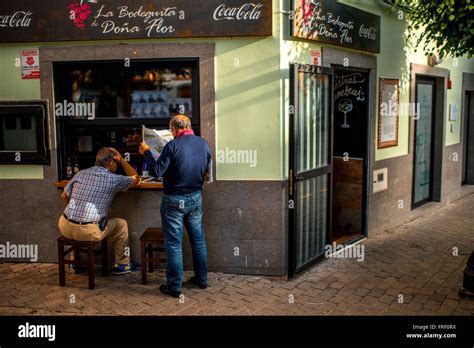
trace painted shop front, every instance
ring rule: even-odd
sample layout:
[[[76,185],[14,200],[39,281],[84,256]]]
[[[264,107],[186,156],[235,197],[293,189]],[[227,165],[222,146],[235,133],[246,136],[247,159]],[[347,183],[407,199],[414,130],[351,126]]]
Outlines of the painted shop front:
[[[1,209],[0,241],[18,244],[35,244],[39,246],[39,262],[56,262],[57,221],[64,208],[60,200],[60,190],[74,172],[93,165],[95,152],[102,146],[114,146],[141,172],[145,169],[138,151],[142,125],[157,129],[166,129],[172,115],[182,112],[191,118],[194,131],[209,141],[214,157],[215,182],[204,186],[205,227],[210,269],[238,273],[263,273],[279,275],[286,273],[282,254],[284,233],[282,187],[279,140],[274,137],[279,131],[279,90],[278,31],[272,10],[279,5],[273,0],[244,1],[240,0],[182,1],[162,0],[153,2],[137,0],[115,1],[111,0],[85,1],[47,0],[48,6],[34,0],[21,0],[0,5],[0,95],[3,121],[0,175]],[[149,184],[116,196],[110,216],[119,216],[127,220],[129,228],[132,261],[140,262],[140,236],[147,227],[161,226],[159,209],[162,195],[161,184]],[[188,243],[185,239],[185,262],[191,265]],[[258,135],[266,127],[267,133]]]
[[[310,65],[290,62],[289,87],[289,102],[294,108],[289,120],[289,152],[290,198],[295,207],[289,210],[290,254],[290,271],[297,272],[325,254],[327,244],[341,245],[359,240],[368,234],[368,218],[370,157],[372,150],[370,140],[372,126],[369,121],[374,118],[370,109],[374,89],[376,57],[369,54],[380,52],[380,17],[340,3],[326,2],[307,3],[295,0],[292,10],[294,16],[290,30],[292,39],[320,42],[369,53],[355,58],[351,52],[325,47],[310,52]]]
[[[467,118],[472,116],[474,63],[467,58],[449,59],[432,67],[422,52],[407,52],[402,36],[405,24],[383,2],[278,0],[211,0],[203,2],[162,0],[152,3],[140,0],[115,2],[111,0],[85,1],[48,0],[48,7],[31,0],[20,0],[0,5],[0,204],[1,212],[0,243],[39,245],[39,262],[56,262],[57,221],[63,209],[60,190],[76,171],[93,165],[95,152],[102,146],[115,146],[139,172],[146,169],[138,152],[142,126],[166,130],[170,117],[180,112],[190,116],[194,131],[209,141],[213,154],[215,181],[204,186],[204,218],[210,270],[235,273],[285,276],[295,274],[323,257],[328,244],[352,243],[381,232],[441,206],[471,191],[474,169]],[[147,227],[160,226],[161,184],[147,184],[116,197],[110,215],[125,218],[129,225],[132,260],[140,261],[139,237]],[[189,249],[185,238],[185,264],[192,265]]]

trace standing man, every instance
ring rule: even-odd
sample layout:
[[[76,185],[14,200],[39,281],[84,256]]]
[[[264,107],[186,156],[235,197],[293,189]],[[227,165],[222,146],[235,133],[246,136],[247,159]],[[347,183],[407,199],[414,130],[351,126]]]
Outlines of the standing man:
[[[128,248],[129,248],[127,223],[124,219],[116,218],[107,219],[112,201],[116,193],[126,191],[130,188],[138,186],[140,179],[139,175],[121,155],[118,151],[112,148],[101,148],[97,154],[95,166],[81,171],[75,175],[65,188],[61,196],[67,206],[58,223],[60,233],[66,238],[81,241],[99,241],[106,237],[110,240],[113,247],[115,258],[115,263],[112,274],[118,275],[132,272]],[[115,174],[119,162],[127,174],[126,176]]]
[[[208,283],[207,264],[207,253],[202,222],[203,209],[202,204],[202,188],[207,168],[211,158],[211,154],[208,143],[203,139],[194,135],[189,117],[182,115],[177,115],[170,120],[170,128],[174,138],[165,146],[159,158],[155,161],[148,146],[144,143],[141,144],[140,151],[143,155],[148,166],[154,169],[155,177],[163,177],[164,193],[160,210],[161,214],[167,258],[166,274],[167,278],[167,285],[160,285],[160,292],[178,298],[181,294],[183,276],[182,230],[184,224],[188,233],[192,249],[194,273],[196,275],[189,280],[203,289],[207,288]]]

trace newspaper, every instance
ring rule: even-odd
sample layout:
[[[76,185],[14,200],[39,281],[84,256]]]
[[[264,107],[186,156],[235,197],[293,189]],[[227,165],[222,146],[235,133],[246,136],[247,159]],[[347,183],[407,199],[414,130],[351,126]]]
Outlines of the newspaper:
[[[143,142],[147,144],[150,148],[150,150],[154,159],[157,160],[161,154],[164,147],[168,142],[174,139],[172,133],[168,130],[161,130],[149,129],[142,125],[142,136]],[[213,161],[214,160],[210,159],[205,172],[204,176],[204,180],[208,183],[214,183],[213,166]]]
[[[157,160],[161,154],[164,147],[169,141],[173,140],[173,134],[168,130],[161,130],[149,129],[142,125],[142,136],[143,142],[147,144],[150,148],[150,150],[154,159]]]

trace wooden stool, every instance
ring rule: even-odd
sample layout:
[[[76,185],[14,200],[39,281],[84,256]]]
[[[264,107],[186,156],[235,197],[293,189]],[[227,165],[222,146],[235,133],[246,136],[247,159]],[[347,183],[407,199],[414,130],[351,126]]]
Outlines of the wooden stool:
[[[147,284],[147,271],[146,267],[148,262],[148,268],[149,272],[153,272],[153,266],[157,264],[166,262],[166,256],[162,255],[159,255],[155,258],[152,252],[157,251],[161,254],[165,252],[163,231],[162,228],[147,228],[143,234],[140,238],[141,246],[141,262],[142,280],[142,284]]]
[[[101,255],[102,257],[102,275],[106,277],[108,273],[107,248],[107,238],[105,238],[101,241],[96,242],[88,241],[78,241],[65,238],[61,236],[57,239],[58,245],[59,273],[59,282],[61,287],[65,287],[65,265],[70,264],[83,266],[88,269],[89,283],[89,289],[93,290],[95,287],[95,257]],[[87,254],[87,261],[81,261],[79,257],[80,253],[84,253]],[[74,260],[67,260],[66,257],[70,252],[74,252]],[[94,246],[101,244],[101,248],[98,250],[94,250]],[[64,246],[69,246],[71,247],[64,252]]]

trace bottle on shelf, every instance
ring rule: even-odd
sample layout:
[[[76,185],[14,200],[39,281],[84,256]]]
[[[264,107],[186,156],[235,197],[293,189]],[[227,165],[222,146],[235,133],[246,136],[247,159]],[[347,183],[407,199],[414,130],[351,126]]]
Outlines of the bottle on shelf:
[[[72,166],[70,157],[68,157],[66,173],[66,177],[67,179],[71,179],[73,175],[73,168]]]
[[[76,175],[80,170],[80,169],[77,156],[75,156],[74,166],[73,171],[73,175]]]

